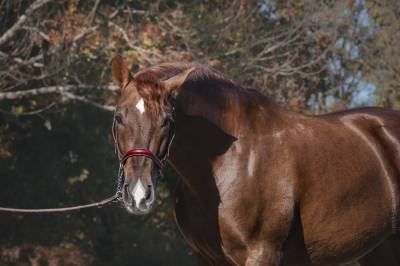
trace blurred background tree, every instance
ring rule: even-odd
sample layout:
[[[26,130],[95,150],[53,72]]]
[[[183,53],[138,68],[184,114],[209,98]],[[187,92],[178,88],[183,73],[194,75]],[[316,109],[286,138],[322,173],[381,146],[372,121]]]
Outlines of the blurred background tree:
[[[196,0],[184,1],[160,0],[156,1],[134,0],[0,0],[0,205],[28,207],[60,206],[98,200],[114,192],[116,180],[116,159],[110,130],[113,106],[118,95],[117,88],[110,83],[110,61],[115,54],[123,53],[133,72],[145,67],[168,61],[194,61],[212,66],[242,85],[256,88],[290,109],[306,113],[321,113],[364,105],[375,105],[400,109],[400,2],[395,0],[289,1],[257,0]],[[0,264],[13,265],[129,265],[190,265],[194,262],[172,219],[170,196],[177,178],[169,168],[165,178],[160,184],[158,206],[152,215],[145,217],[131,217],[121,208],[110,207],[67,214],[45,215],[1,215]]]

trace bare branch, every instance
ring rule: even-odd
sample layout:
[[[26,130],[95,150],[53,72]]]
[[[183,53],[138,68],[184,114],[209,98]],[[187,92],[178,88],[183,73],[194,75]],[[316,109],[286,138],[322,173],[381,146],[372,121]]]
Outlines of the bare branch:
[[[120,26],[110,20],[109,22],[108,20],[108,25],[110,26],[114,26],[122,35],[128,46],[133,49],[134,49],[138,48],[134,45],[135,41],[130,40],[130,39],[126,30],[125,30]]]
[[[92,27],[84,29],[78,34],[74,37],[72,41],[68,43],[61,43],[57,46],[51,49],[48,53],[48,55],[56,54],[60,52],[66,45],[73,45],[89,34],[95,32],[97,28],[97,26],[93,27]],[[12,71],[18,68],[19,67],[28,65],[32,64],[35,65],[37,61],[42,60],[44,56],[42,52],[39,55],[32,57],[27,60],[24,60],[20,58],[13,58],[14,61],[18,63],[18,64],[12,66],[8,71]]]
[[[9,115],[22,116],[26,116],[39,115],[39,114],[48,110],[55,106],[57,104],[54,102],[42,108],[31,111],[25,112],[11,112],[1,109],[0,110],[1,113],[4,113]]]
[[[4,92],[0,92],[0,101],[6,99],[11,100],[23,98],[45,94],[58,93],[62,94],[73,90],[84,89],[91,89],[111,91],[118,91],[119,87],[112,85],[64,85],[62,86],[55,86],[43,87],[34,89],[18,91]]]
[[[95,18],[97,10],[101,0],[96,0],[96,1],[90,14],[88,18],[89,24],[90,25],[92,24]]]
[[[92,105],[98,108],[108,111],[114,111],[115,109],[115,107],[114,106],[104,105],[92,101],[83,96],[76,95],[72,93],[68,92],[63,92],[62,95],[70,100],[75,100]]]
[[[0,38],[0,47],[3,45],[12,38],[25,23],[30,15],[32,15],[33,12],[38,9],[45,4],[52,1],[53,0],[37,0],[31,4],[23,15],[18,19],[16,23],[3,34]]]

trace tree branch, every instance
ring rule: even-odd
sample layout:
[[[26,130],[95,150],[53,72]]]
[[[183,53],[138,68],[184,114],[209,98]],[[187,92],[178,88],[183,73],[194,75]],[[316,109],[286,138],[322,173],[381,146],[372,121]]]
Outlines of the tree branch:
[[[31,4],[23,15],[18,19],[16,23],[3,34],[0,38],[0,47],[3,45],[12,38],[14,37],[14,36],[17,32],[25,23],[30,15],[36,10],[45,4],[52,1],[53,0],[37,0]]]
[[[97,30],[97,26],[93,27],[83,29],[79,34],[78,34],[69,42],[64,42],[53,48],[48,52],[48,56],[60,53],[61,50],[66,46],[70,46],[75,45],[76,42],[81,41],[81,39],[85,37],[89,34],[94,32]],[[45,54],[41,53],[37,55],[28,59],[29,60],[24,60],[20,58],[13,58],[13,59],[17,64],[12,65],[9,69],[7,69],[8,72],[13,71],[18,68],[22,66],[31,65],[29,64],[35,65],[37,61],[44,59],[44,55]]]
[[[113,85],[64,85],[60,86],[55,86],[43,87],[34,89],[18,91],[4,92],[0,92],[0,101],[6,99],[11,100],[23,98],[30,97],[38,95],[56,93],[62,94],[73,90],[84,89],[93,89],[111,91],[117,91],[119,88]]]
[[[67,92],[63,92],[62,95],[70,100],[74,100],[89,104],[106,111],[114,111],[115,109],[115,107],[114,106],[104,105],[98,103],[90,100],[85,97],[73,94],[74,93]]]
[[[49,105],[42,108],[31,111],[25,112],[11,112],[1,109],[0,108],[0,112],[5,114],[17,116],[28,116],[37,115],[50,109],[56,105],[56,103],[54,102]]]

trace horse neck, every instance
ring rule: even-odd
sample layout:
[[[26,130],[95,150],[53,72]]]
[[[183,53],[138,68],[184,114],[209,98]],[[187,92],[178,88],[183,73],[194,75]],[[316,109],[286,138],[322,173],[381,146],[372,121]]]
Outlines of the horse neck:
[[[171,148],[170,161],[174,168],[181,176],[186,184],[194,190],[207,192],[216,187],[215,182],[213,164],[216,158],[223,156],[236,141],[240,141],[241,136],[247,134],[253,134],[253,131],[266,130],[266,124],[273,126],[273,121],[279,120],[278,116],[282,115],[285,111],[258,92],[240,89],[213,87],[203,87],[184,90],[178,98],[176,114],[176,137]]]

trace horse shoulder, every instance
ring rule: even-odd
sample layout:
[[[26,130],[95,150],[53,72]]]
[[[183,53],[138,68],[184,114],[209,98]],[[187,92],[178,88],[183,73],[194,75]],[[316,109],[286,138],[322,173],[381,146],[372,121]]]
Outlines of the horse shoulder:
[[[181,233],[187,242],[194,251],[196,255],[196,259],[199,265],[231,265],[230,260],[226,256],[223,249],[219,232],[217,212],[217,205],[208,206],[204,205],[197,196],[196,194],[193,194],[184,182],[185,181],[180,180],[177,187],[175,195],[173,212],[176,223]]]

